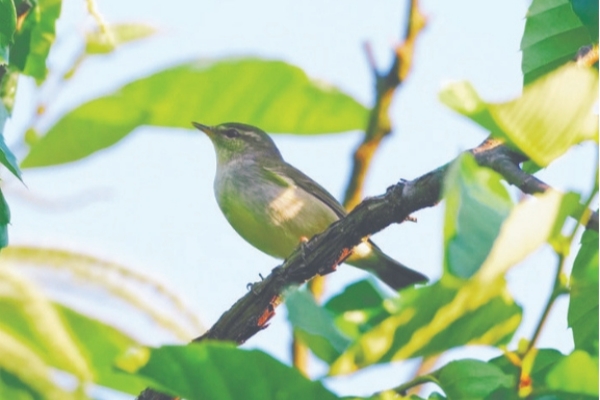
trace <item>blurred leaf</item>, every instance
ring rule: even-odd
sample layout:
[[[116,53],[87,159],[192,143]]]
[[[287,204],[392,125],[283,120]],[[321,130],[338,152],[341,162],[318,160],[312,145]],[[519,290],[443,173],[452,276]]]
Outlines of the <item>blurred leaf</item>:
[[[13,109],[18,81],[19,73],[5,66],[6,70],[4,75],[0,81],[0,101],[7,110],[10,115]],[[2,67],[0,65],[0,70]]]
[[[335,326],[346,336],[354,340],[377,325],[384,319],[391,315],[382,305],[385,299],[392,298],[381,293],[371,277],[364,280],[356,282],[346,287],[343,292],[335,296],[328,300],[324,307],[328,311],[333,314],[334,322]]]
[[[598,232],[591,230],[585,230],[581,240],[581,247],[575,259],[570,281],[570,300],[568,314],[569,325],[572,329],[576,349],[584,350],[593,355],[598,355],[599,323],[599,268],[599,248],[598,244],[599,240]]]
[[[340,132],[364,127],[367,121],[368,110],[351,97],[330,86],[310,80],[300,68],[282,62],[253,59],[238,59],[214,63],[198,62],[177,66],[128,84],[115,93],[89,102],[70,112],[54,125],[44,137],[33,147],[22,163],[22,167],[36,167],[60,164],[81,159],[116,143],[137,127],[143,125],[190,128],[192,119],[210,125],[230,121],[242,122],[258,126],[269,132],[282,132],[308,134]]]
[[[505,221],[488,257],[476,275],[477,279],[482,283],[494,281],[505,274],[510,268],[523,260],[543,244],[548,242],[553,243],[561,238],[561,230],[566,220],[567,216],[575,214],[579,207],[579,195],[572,193],[563,194],[549,189],[546,193],[537,195],[516,205],[511,213]]]
[[[30,10],[25,18],[22,26],[15,36],[14,44],[11,48],[10,55],[10,64],[16,67],[25,74],[34,77],[38,83],[44,80],[47,74],[46,61],[50,48],[54,42],[55,38],[55,24],[60,15],[61,9],[61,0],[37,0],[35,6]]]
[[[440,101],[489,130],[496,136],[503,138],[516,147],[538,165],[544,167],[567,151],[572,146],[586,140],[598,141],[598,120],[593,108],[598,96],[598,72],[589,68],[582,68],[569,64],[537,80],[525,88],[521,97],[506,103],[493,104],[482,101],[469,83],[461,82],[446,87],[440,94]]]
[[[53,310],[59,315],[59,322],[68,334],[69,345],[76,350],[87,366],[73,371],[64,348],[56,339],[57,326],[49,326],[37,327],[44,320],[39,315],[40,310],[36,310],[29,303],[10,298],[0,297],[0,307],[3,311],[0,321],[0,330],[5,330],[25,345],[49,366],[79,375],[84,377],[89,374],[88,378],[101,385],[132,394],[137,394],[146,387],[147,383],[141,379],[114,370],[113,365],[115,359],[133,345],[138,345],[135,341],[114,328],[92,319],[61,305],[53,304]],[[85,368],[90,368],[86,373]]]
[[[329,299],[324,306],[328,310],[336,314],[340,314],[344,312],[373,307],[379,307],[384,299],[391,297],[383,294],[374,283],[372,279],[365,279],[360,281],[352,283],[346,287],[343,292]]]
[[[15,156],[10,150],[6,144],[4,140],[4,130],[5,124],[8,119],[8,112],[2,103],[0,103],[0,163],[7,167],[11,173],[12,173],[21,181],[21,172],[18,166],[18,163]],[[2,221],[2,217],[0,214],[0,224]]]
[[[555,349],[536,349],[535,357],[528,375],[531,379],[532,391],[534,393],[547,391],[546,381],[546,377],[549,371],[555,366],[558,361],[562,360],[565,356]],[[513,364],[505,355],[489,360],[489,363],[499,367],[505,373],[512,376],[516,381],[520,379],[521,373],[521,369]],[[490,400],[515,400],[519,399],[517,392],[512,388],[501,388],[494,393]]]
[[[335,327],[332,315],[325,309],[316,304],[312,295],[304,290],[295,290],[286,295],[285,301],[288,312],[288,318],[293,327],[294,331],[300,338],[302,342],[306,344],[317,357],[329,363],[333,361],[347,348],[350,343],[350,339],[345,336]]]
[[[598,358],[596,353],[594,358],[584,351],[576,350],[573,353],[558,362],[546,377],[547,385],[550,389],[568,393],[588,395],[597,397],[599,393],[598,389],[599,383],[599,379]]]
[[[8,205],[1,190],[0,191],[0,249],[5,248],[8,244],[9,240],[8,235],[8,225],[10,222],[10,210]]]
[[[550,191],[515,206],[504,222],[488,256],[472,279],[462,282],[447,274],[443,276],[441,281],[427,287],[405,289],[397,301],[385,300],[384,305],[391,315],[357,340],[332,365],[330,374],[346,374],[375,363],[389,362],[413,357],[434,355],[450,348],[466,344],[485,344],[498,345],[507,343],[520,323],[521,310],[513,301],[505,289],[504,274],[543,244],[560,236],[561,229],[567,217],[579,204],[577,195]]]
[[[448,349],[467,344],[487,344],[496,345],[507,344],[521,320],[521,310],[508,295],[503,282],[496,282],[494,287],[490,285],[480,289],[492,295],[486,298],[477,295],[472,282],[458,286],[450,279],[444,279],[429,286],[418,288],[409,288],[401,292],[400,298],[385,301],[383,306],[390,315],[359,338],[332,364],[330,375],[346,374],[376,363],[396,361],[413,357],[436,355]]]
[[[12,43],[17,21],[16,16],[16,8],[13,0],[0,0],[0,63],[7,62],[8,46]]]
[[[88,54],[104,54],[112,52],[116,48],[121,45],[129,42],[142,39],[153,35],[156,31],[154,27],[144,24],[127,23],[123,24],[116,24],[108,26],[109,33],[98,31],[89,32],[86,36],[86,43],[85,52]]]
[[[134,375],[153,380],[151,386],[165,392],[191,399],[243,399],[248,400],[321,399],[325,400],[339,398],[323,387],[321,383],[308,380],[297,370],[283,364],[261,351],[236,349],[232,344],[208,341],[185,346],[165,346],[154,349],[147,349],[149,357],[136,354],[122,359],[118,365]]]
[[[43,361],[40,354],[34,352],[23,343],[3,330],[0,325],[0,398],[5,399],[50,399],[73,399],[74,396],[60,388],[56,383],[52,381],[49,368]]]
[[[515,383],[513,377],[504,373],[501,369],[492,364],[478,360],[466,359],[457,361],[453,361],[436,371],[431,373],[437,380],[438,385],[442,388],[449,399],[472,400],[487,399],[490,394],[501,387],[507,388],[514,387]]]
[[[477,271],[487,257],[505,219],[510,212],[513,205],[508,192],[501,182],[502,176],[490,169],[479,167],[471,154],[461,157],[455,162],[446,176],[444,184],[444,195],[446,202],[444,237],[445,244],[444,265],[446,271],[461,278],[469,278]]]
[[[571,1],[567,0],[533,0],[527,14],[525,29],[521,42],[521,49],[523,53],[522,64],[522,70],[524,77],[524,83],[527,84],[549,72],[574,59],[578,51],[581,47],[592,43],[589,32],[572,8]],[[596,0],[596,22],[597,16],[598,4]]]

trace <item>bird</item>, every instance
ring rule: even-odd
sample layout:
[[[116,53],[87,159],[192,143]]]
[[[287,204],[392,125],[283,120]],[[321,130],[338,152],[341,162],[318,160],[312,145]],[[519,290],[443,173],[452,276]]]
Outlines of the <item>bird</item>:
[[[239,235],[255,248],[278,259],[285,259],[304,241],[327,229],[331,224],[347,215],[346,210],[327,190],[302,172],[286,162],[270,136],[260,128],[242,123],[225,123],[210,127],[197,122],[192,122],[193,126],[207,135],[213,145],[216,155],[216,172],[214,182],[214,192],[218,205],[228,222]],[[405,266],[387,255],[368,238],[354,248],[352,254],[343,262],[372,273],[395,291],[411,285],[428,281],[426,276]]]

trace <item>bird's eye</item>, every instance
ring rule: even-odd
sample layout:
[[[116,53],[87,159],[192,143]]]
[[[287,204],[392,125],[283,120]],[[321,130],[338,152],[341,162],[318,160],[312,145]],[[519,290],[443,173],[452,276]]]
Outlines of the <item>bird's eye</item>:
[[[236,129],[230,128],[223,132],[225,136],[229,137],[227,138],[232,138],[240,136],[239,135],[239,133]]]

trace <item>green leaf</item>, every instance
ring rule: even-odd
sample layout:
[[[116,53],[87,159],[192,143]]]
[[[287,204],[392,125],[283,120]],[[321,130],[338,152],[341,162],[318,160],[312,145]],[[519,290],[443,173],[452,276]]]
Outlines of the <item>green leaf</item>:
[[[294,331],[316,356],[329,363],[336,359],[350,344],[350,339],[345,336],[335,327],[332,315],[325,309],[316,304],[312,295],[305,290],[295,290],[286,295],[286,305],[288,312],[288,318],[294,329]]]
[[[10,44],[12,43],[17,21],[16,16],[16,10],[14,0],[0,0],[0,55],[6,52],[6,50],[2,51],[2,49],[7,49]],[[0,58],[0,63],[6,61],[5,57]]]
[[[461,278],[469,278],[477,271],[487,257],[505,219],[510,212],[513,205],[508,192],[501,182],[502,177],[491,169],[479,167],[472,155],[464,155],[453,164],[445,178],[444,187],[444,196],[446,203],[444,234],[445,249],[444,264],[446,271]]]
[[[342,293],[332,297],[325,303],[324,307],[328,310],[337,315],[345,312],[373,307],[379,307],[384,300],[391,297],[383,294],[373,282],[373,280],[369,278],[353,283],[346,287]]]
[[[25,18],[22,26],[15,36],[14,44],[11,48],[10,57],[10,64],[16,67],[25,74],[34,77],[38,83],[44,80],[47,74],[46,61],[50,48],[54,42],[55,38],[55,25],[56,21],[60,15],[62,0],[37,0],[36,5],[30,10]]]
[[[574,59],[578,51],[582,46],[591,45],[592,41],[588,30],[574,11],[570,0],[533,0],[527,14],[525,29],[521,43],[521,49],[523,53],[522,64],[522,71],[524,75],[524,83],[527,84],[549,72]],[[596,22],[598,5],[596,0]]]
[[[6,144],[4,140],[4,128],[5,124],[8,119],[8,112],[5,107],[4,104],[0,103],[0,163],[7,167],[11,173],[12,173],[20,180],[22,180],[21,176],[21,172],[18,165],[16,158]],[[0,215],[0,220],[2,218]]]
[[[244,399],[248,400],[320,399],[337,399],[337,397],[323,387],[321,383],[308,380],[297,370],[283,364],[261,351],[236,349],[232,344],[208,341],[186,346],[165,346],[154,349],[143,349],[121,360],[118,366],[131,373],[152,380],[152,386],[162,391],[190,399]]]
[[[389,315],[373,328],[359,337],[331,366],[330,375],[346,374],[376,363],[382,363],[422,356],[432,356],[452,348],[468,344],[485,344],[498,345],[508,343],[521,320],[521,310],[507,294],[503,281],[480,287],[473,282],[456,285],[456,279],[444,279],[432,285],[419,288],[409,288],[402,291],[399,299],[386,300],[382,306]],[[487,297],[481,296],[480,291],[491,295]]]
[[[431,373],[437,380],[438,385],[442,388],[449,399],[471,400],[486,399],[491,393],[500,388],[509,388],[514,386],[514,378],[506,374],[498,367],[492,364],[478,360],[464,359],[463,360],[455,361],[449,363],[435,372]]]
[[[10,210],[8,205],[1,190],[0,191],[0,249],[5,248],[8,244],[9,240],[8,235],[8,225],[10,221]]]
[[[34,352],[30,349],[16,337],[5,331],[0,327],[0,398],[5,399],[49,399],[74,399],[74,396],[60,388],[56,383],[52,381],[50,370],[41,358],[41,355]]]
[[[385,295],[379,290],[372,277],[364,280],[356,282],[346,287],[343,292],[329,299],[323,307],[333,315],[335,326],[346,336],[354,340],[378,324],[384,319],[391,315],[382,305],[385,300],[392,297]]]
[[[579,195],[572,193],[564,194],[550,190],[543,194],[537,195],[530,199],[517,204],[502,226],[500,233],[493,246],[487,258],[476,275],[477,279],[484,284],[488,282],[493,282],[504,275],[510,268],[523,260],[545,243],[560,242],[562,228],[568,216],[576,214],[579,209]]]
[[[598,354],[599,326],[599,276],[599,251],[598,247],[599,238],[598,233],[592,230],[585,230],[581,240],[581,246],[574,262],[570,283],[570,300],[568,314],[568,321],[574,335],[575,348],[586,351],[593,356]]]
[[[532,392],[537,393],[548,391],[546,384],[546,377],[548,373],[556,364],[566,356],[554,349],[536,349],[530,371],[527,372],[531,380]],[[504,355],[492,359],[488,362],[498,367],[505,373],[512,376],[515,381],[519,380],[522,372],[520,368],[515,365]],[[501,388],[495,392],[491,399],[496,400],[517,400],[520,398],[514,388]],[[515,355],[517,359],[520,357]]]
[[[78,375],[83,380],[91,380],[101,385],[132,394],[137,394],[147,386],[147,382],[142,379],[116,371],[113,367],[114,360],[132,346],[137,345],[135,341],[114,328],[60,305],[51,304],[50,315],[47,308],[41,308],[37,305],[15,299],[0,297],[0,307],[3,311],[0,320],[0,329],[10,333],[49,366]],[[53,317],[52,313],[56,313],[57,318]],[[64,331],[66,336],[59,332]]]
[[[6,72],[0,81],[0,107],[3,105],[8,113],[11,114],[14,107],[14,105],[17,87],[19,74],[18,72],[13,70],[7,66],[0,66],[0,69],[6,68]],[[2,123],[1,118],[0,119],[0,123]]]
[[[554,367],[548,374],[546,378],[547,386],[551,389],[568,393],[598,396],[599,376],[598,360],[597,353],[594,358],[582,350],[575,350],[574,352],[557,363]]]
[[[108,32],[97,31],[89,32],[86,36],[86,43],[85,52],[88,54],[106,54],[111,52],[121,45],[130,42],[142,39],[151,36],[156,32],[155,28],[145,24],[126,23],[124,24],[116,24],[108,26]]]
[[[258,126],[269,132],[282,132],[308,134],[339,132],[362,128],[366,125],[368,110],[351,97],[330,86],[310,80],[302,70],[297,67],[278,61],[269,61],[251,58],[223,61],[215,63],[197,62],[177,66],[128,84],[115,93],[89,102],[70,112],[54,125],[44,137],[33,147],[22,163],[22,167],[36,167],[60,164],[81,159],[118,142],[138,126],[143,125],[190,128],[192,119],[210,125],[230,121],[242,122]]]
[[[593,42],[597,44],[598,43],[599,27],[599,2],[596,0],[571,0],[573,10],[587,29]]]
[[[525,88],[521,97],[506,103],[493,104],[482,101],[469,83],[463,82],[447,86],[440,94],[440,101],[489,130],[496,136],[503,138],[522,152],[538,165],[544,167],[567,151],[571,146],[587,140],[598,141],[598,120],[593,107],[597,100],[598,90],[598,72],[589,68],[582,68],[569,64],[539,79]]]

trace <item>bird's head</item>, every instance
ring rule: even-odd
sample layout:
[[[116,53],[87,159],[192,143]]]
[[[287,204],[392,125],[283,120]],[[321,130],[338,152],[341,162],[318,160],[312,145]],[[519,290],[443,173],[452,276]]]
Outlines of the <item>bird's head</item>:
[[[240,123],[225,123],[214,126],[207,126],[196,122],[192,122],[193,126],[203,132],[209,137],[213,144],[217,155],[217,163],[224,163],[239,157],[246,158],[274,158],[281,159],[281,155],[272,139],[261,129],[253,126]]]

